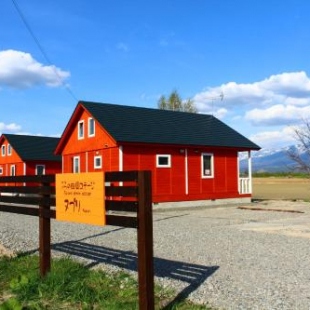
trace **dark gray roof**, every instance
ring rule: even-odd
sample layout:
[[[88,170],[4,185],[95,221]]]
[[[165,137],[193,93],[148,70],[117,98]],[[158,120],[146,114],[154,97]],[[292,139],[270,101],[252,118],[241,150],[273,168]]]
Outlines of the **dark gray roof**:
[[[247,149],[258,150],[260,147],[219,120],[211,115],[172,111],[120,105],[80,101],[79,103],[92,114],[95,119],[106,129],[117,142],[155,143],[158,144],[181,145],[204,146],[231,147],[241,149]]]
[[[55,149],[60,139],[59,138],[38,136],[21,135],[9,134],[2,134],[8,141],[12,147],[17,153],[23,161],[30,160],[36,160],[57,161],[61,161],[61,155],[54,155]]]

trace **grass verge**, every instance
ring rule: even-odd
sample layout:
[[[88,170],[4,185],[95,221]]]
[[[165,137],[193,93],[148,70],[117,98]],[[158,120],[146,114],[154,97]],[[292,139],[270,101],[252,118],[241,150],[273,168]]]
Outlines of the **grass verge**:
[[[20,254],[14,258],[0,257],[0,310],[57,309],[107,309],[111,310],[128,309],[138,309],[138,288],[136,280],[126,273],[120,272],[113,274],[108,274],[100,270],[92,270],[77,262],[69,258],[53,259],[52,266],[52,270],[45,278],[41,278],[39,274],[39,260],[37,256]],[[174,292],[155,286],[155,309],[171,309],[180,310],[191,309],[195,310],[210,309],[202,305],[197,305],[185,300],[178,302],[170,302],[174,297]]]

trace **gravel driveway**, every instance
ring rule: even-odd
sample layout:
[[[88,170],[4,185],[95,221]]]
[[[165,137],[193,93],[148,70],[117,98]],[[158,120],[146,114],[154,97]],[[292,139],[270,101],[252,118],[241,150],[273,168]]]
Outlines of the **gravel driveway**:
[[[264,210],[237,209],[237,206],[199,209],[183,209],[167,211],[155,210],[154,215],[154,259],[156,280],[167,286],[173,286],[179,294],[200,303],[206,303],[220,309],[296,309],[301,310],[310,309],[310,203],[301,202],[270,201],[246,205],[250,208],[256,207]],[[134,273],[136,269],[136,230],[109,226],[100,227],[52,221],[53,255],[71,255],[82,260],[91,266],[114,270],[121,268]],[[38,241],[38,218],[0,212],[0,244],[13,251],[37,250]],[[268,211],[264,209],[276,209],[286,212]],[[293,213],[292,209],[303,213]]]

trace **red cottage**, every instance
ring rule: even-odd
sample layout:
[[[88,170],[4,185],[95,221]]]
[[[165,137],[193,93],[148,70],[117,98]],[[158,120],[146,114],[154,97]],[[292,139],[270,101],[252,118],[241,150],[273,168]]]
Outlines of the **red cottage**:
[[[61,156],[53,154],[59,139],[59,138],[36,136],[5,134],[0,137],[0,176],[11,176],[18,175],[22,176],[27,175],[32,175],[51,174],[60,173],[62,169],[61,164]]]
[[[205,205],[209,203],[225,203],[250,201],[251,195],[251,161],[249,155],[249,177],[244,179],[239,178],[238,153],[246,151],[250,154],[251,150],[260,150],[258,146],[213,116],[200,114],[127,106],[79,101],[69,121],[57,146],[55,153],[62,154],[63,172],[123,171],[134,170],[152,170],[152,176],[153,204],[181,205]]]

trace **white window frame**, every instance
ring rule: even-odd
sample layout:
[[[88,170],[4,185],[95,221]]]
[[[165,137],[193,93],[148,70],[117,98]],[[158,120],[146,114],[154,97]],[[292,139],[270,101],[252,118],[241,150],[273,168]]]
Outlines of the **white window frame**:
[[[8,144],[7,147],[7,155],[10,156],[12,155],[12,148],[10,144]]]
[[[16,166],[15,165],[11,165],[10,168],[10,176],[16,176]]]
[[[73,159],[72,164],[73,164],[72,168],[72,172],[75,173],[80,173],[80,156],[74,156]],[[77,170],[75,169],[76,167],[78,168]],[[76,164],[76,162],[77,163],[77,167]]]
[[[37,164],[39,165],[36,165],[35,174],[38,175],[38,167],[43,167],[43,170],[42,175],[45,175],[45,165],[41,164]]]
[[[1,147],[1,156],[4,157],[5,157],[6,153],[6,147],[7,146],[3,145]]]
[[[84,139],[85,128],[84,121],[85,120],[80,120],[78,123],[78,140]]]
[[[156,157],[156,167],[159,168],[170,168],[171,166],[171,155],[169,154],[157,154]],[[160,164],[160,159],[163,158],[167,158],[167,164]]]
[[[0,175],[3,175],[3,168],[4,167],[0,166]]]
[[[95,122],[94,118],[90,118],[92,117],[88,118],[88,137],[94,137],[95,135]],[[91,128],[91,121],[93,124],[93,132],[92,134],[90,130]]]
[[[102,167],[102,156],[100,155],[96,155],[98,156],[94,156],[94,169],[101,169]],[[96,159],[97,160],[99,159],[100,161],[100,165],[97,165]]]
[[[201,177],[204,178],[213,178],[214,176],[214,154],[212,153],[201,153]],[[206,170],[204,166],[204,156],[206,156],[210,157],[210,174],[206,173]]]

